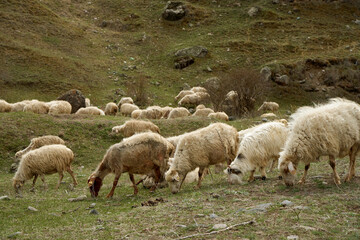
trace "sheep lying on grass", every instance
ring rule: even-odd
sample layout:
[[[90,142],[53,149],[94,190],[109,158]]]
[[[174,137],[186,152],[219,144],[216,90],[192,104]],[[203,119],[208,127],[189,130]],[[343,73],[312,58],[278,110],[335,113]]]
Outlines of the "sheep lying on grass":
[[[168,159],[174,149],[173,145],[157,133],[146,132],[148,133],[140,133],[128,138],[124,139],[119,143],[112,145],[107,151],[103,159],[94,172],[88,177],[88,185],[92,196],[96,197],[102,185],[103,179],[110,173],[114,173],[115,177],[112,188],[107,197],[112,197],[114,193],[118,180],[122,173],[128,172],[134,188],[134,194],[137,194],[138,190],[136,186],[133,174],[137,174],[154,175],[156,184],[151,190],[155,190],[157,184],[161,178],[161,173],[167,166]]]
[[[212,165],[226,161],[228,164],[235,158],[239,144],[238,132],[235,128],[223,123],[215,123],[204,128],[185,134],[180,140],[176,149],[173,162],[169,170],[165,173],[165,178],[168,183],[172,193],[177,193],[180,189],[183,182],[187,174],[188,173],[198,167],[199,167],[199,178],[197,187],[200,187],[203,174],[205,169]]]
[[[104,111],[96,107],[92,106],[84,108],[82,108],[78,109],[76,113],[74,114],[81,115],[100,115],[104,116],[105,115]]]
[[[128,120],[130,121],[126,121],[123,125],[119,126],[116,126],[112,128],[112,132],[115,133],[119,133],[123,135],[125,137],[129,137],[135,134],[136,133],[151,131],[151,132],[160,133],[160,130],[158,126],[157,126],[153,123],[149,121],[135,120]]]
[[[322,156],[329,156],[329,163],[333,170],[335,184],[340,184],[340,178],[336,171],[335,158],[339,157],[342,158],[349,154],[350,160],[349,171],[344,181],[350,181],[355,174],[355,160],[357,152],[360,150],[360,105],[354,102],[339,98],[333,98],[326,104],[313,107],[304,107],[300,108],[291,116],[290,127],[290,134],[283,150],[280,154],[279,163],[278,167],[286,185],[290,186],[294,185],[296,170],[299,162],[303,161],[305,165],[304,175],[299,182],[300,184],[304,183],[311,162],[315,162]]]
[[[249,182],[254,181],[254,173],[256,168],[260,168],[261,175],[263,180],[267,179],[265,169],[270,160],[275,160],[279,158],[279,153],[284,145],[289,131],[283,123],[275,122],[268,122],[270,123],[265,123],[248,130],[242,137],[237,155],[235,159],[230,165],[225,172],[228,174],[228,181],[232,184],[240,184],[245,173],[249,171],[252,173],[249,178]]]
[[[32,101],[28,100],[23,100],[23,101],[11,104],[11,112],[22,112],[24,111],[24,107],[29,103]]]
[[[32,101],[25,105],[24,110],[22,111],[27,112],[32,112],[38,114],[47,114],[49,110],[49,106],[44,102],[43,102],[36,100],[32,100]]]
[[[76,185],[78,184],[71,168],[71,164],[74,158],[74,154],[70,149],[63,145],[59,144],[52,145],[47,145],[31,151],[23,155],[21,159],[19,167],[13,179],[13,186],[15,189],[17,194],[21,194],[20,191],[21,187],[24,185],[25,181],[30,179],[34,176],[32,188],[33,190],[38,176],[40,176],[44,184],[44,187],[47,188],[44,177],[45,174],[59,173],[59,180],[55,188],[58,189],[63,178],[63,171],[67,171],[71,176],[73,180],[73,184]]]

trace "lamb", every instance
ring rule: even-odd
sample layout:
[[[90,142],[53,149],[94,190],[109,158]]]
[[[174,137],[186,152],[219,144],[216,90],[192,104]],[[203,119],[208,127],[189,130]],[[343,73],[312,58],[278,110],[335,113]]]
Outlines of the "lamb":
[[[267,179],[265,169],[271,159],[277,159],[281,150],[285,143],[289,131],[284,124],[277,122],[268,122],[270,123],[265,123],[247,131],[243,136],[236,157],[227,169],[226,172],[228,175],[228,181],[232,184],[241,184],[244,174],[249,171],[251,172],[249,179],[249,182],[254,181],[254,173],[256,168],[260,168],[261,175],[263,180]]]
[[[47,145],[31,151],[22,156],[19,167],[13,179],[13,186],[17,194],[21,194],[20,189],[24,185],[25,181],[30,179],[34,177],[33,181],[32,190],[33,190],[38,176],[40,176],[44,184],[44,187],[47,188],[45,181],[44,175],[47,174],[59,173],[59,180],[55,188],[58,189],[63,178],[63,171],[67,171],[72,177],[74,186],[76,186],[77,182],[75,177],[71,168],[71,164],[74,158],[74,154],[70,149],[63,145],[59,144],[55,144],[53,145]]]
[[[178,103],[179,106],[193,106],[201,104],[205,104],[209,102],[210,100],[210,96],[208,93],[204,92],[195,92],[197,93],[187,95],[182,98]]]
[[[105,111],[105,115],[111,115],[115,116],[116,115],[118,111],[118,107],[115,103],[111,102],[107,103],[106,105],[104,113]]]
[[[35,137],[37,138],[32,138],[30,144],[25,149],[18,151],[15,155],[16,162],[19,162],[22,156],[28,152],[35,149],[39,148],[46,145],[56,144],[60,144],[65,145],[65,144],[64,140],[57,136],[49,135],[45,135],[47,136]]]
[[[304,184],[306,177],[311,162],[316,162],[322,156],[329,156],[329,163],[333,170],[334,180],[336,184],[341,184],[340,179],[336,171],[335,157],[343,158],[349,153],[350,160],[349,171],[345,179],[347,183],[355,174],[355,163],[356,155],[360,148],[360,105],[351,101],[339,98],[331,98],[327,104],[299,108],[295,113],[291,115],[291,120],[289,124],[291,132],[285,144],[284,150],[280,154],[279,163],[278,167],[286,185],[290,186],[294,185],[296,170],[299,162],[303,161],[305,165],[305,170],[303,176],[298,184]]]
[[[36,100],[33,100],[25,106],[23,111],[26,112],[32,112],[38,114],[47,114],[49,110],[49,109],[48,105],[44,102]]]
[[[134,102],[132,98],[130,97],[122,97],[119,102],[118,104],[118,108],[120,108],[122,104],[126,103],[130,104],[134,104]]]
[[[12,108],[11,104],[10,104],[4,100],[0,100],[0,112],[10,112]]]
[[[172,109],[169,114],[168,119],[177,118],[179,118],[188,116],[192,115],[190,113],[186,108],[182,107],[178,107],[173,109]]]
[[[228,115],[224,112],[218,112],[214,113],[210,113],[208,116],[210,118],[214,118],[221,121],[229,121],[229,119]]]
[[[206,117],[210,114],[215,112],[210,108],[202,108],[204,109],[200,109],[196,110],[194,114],[192,115],[195,116],[202,117]]]
[[[131,116],[131,114],[134,110],[138,110],[139,108],[139,107],[133,104],[127,103],[122,103],[120,109],[120,113],[124,116]]]
[[[279,108],[279,104],[275,102],[264,102],[259,108],[257,111],[261,111],[265,112],[268,111],[273,112],[277,112]]]
[[[48,115],[49,114],[53,115],[66,114],[71,114],[72,108],[71,104],[69,102],[62,100],[57,100],[53,101],[46,103],[48,105],[49,109]]]
[[[182,90],[175,98],[176,101],[178,101],[183,98],[183,97],[187,95],[194,94],[195,92],[191,90]]]
[[[138,190],[136,186],[133,174],[137,174],[154,175],[156,184],[151,190],[154,191],[158,182],[161,178],[162,169],[166,168],[168,159],[174,149],[173,145],[157,133],[147,132],[145,133],[140,133],[128,138],[124,139],[119,143],[112,145],[107,151],[103,159],[93,173],[88,177],[88,185],[92,196],[97,197],[102,184],[103,179],[110,173],[114,173],[115,177],[112,188],[107,196],[108,198],[113,196],[118,180],[122,173],[128,172],[131,182],[132,180],[135,195],[137,194]]]
[[[153,123],[149,121],[135,120],[128,120],[130,121],[126,121],[123,125],[119,126],[116,126],[112,128],[112,132],[115,133],[120,133],[125,137],[129,137],[135,134],[136,133],[149,131],[160,134],[160,130],[158,126],[157,126]]]
[[[229,165],[236,155],[239,145],[238,131],[233,127],[223,123],[215,123],[208,126],[189,133],[182,137],[176,149],[173,162],[169,169],[165,174],[165,178],[169,185],[170,191],[173,193],[177,193],[180,189],[183,182],[188,172],[192,171],[197,167],[199,167],[199,178],[197,186],[198,188],[201,186],[201,182],[203,175],[205,169],[212,165],[226,161]]]
[[[137,110],[132,111],[131,116],[131,118],[138,119],[142,111],[142,110],[139,109]]]
[[[104,116],[105,115],[104,111],[96,107],[92,106],[90,107],[82,108],[78,109],[76,113],[74,114],[81,115],[100,115]]]

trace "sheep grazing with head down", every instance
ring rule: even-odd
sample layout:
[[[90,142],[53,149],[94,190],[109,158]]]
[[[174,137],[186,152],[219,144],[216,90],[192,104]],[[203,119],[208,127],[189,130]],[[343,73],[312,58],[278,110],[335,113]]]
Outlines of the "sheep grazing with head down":
[[[115,116],[116,115],[118,111],[118,107],[115,103],[111,102],[107,103],[106,105],[104,113],[105,111],[105,115],[111,115]]]
[[[187,95],[194,94],[195,92],[191,90],[183,90],[179,92],[179,93],[175,98],[176,101],[178,101],[183,98],[183,97]]]
[[[279,108],[279,104],[275,102],[264,102],[259,108],[257,111],[267,112],[268,111],[273,112],[277,112]]]
[[[74,158],[74,154],[70,149],[63,145],[57,144],[47,145],[31,151],[23,155],[21,159],[19,167],[13,179],[13,186],[15,189],[17,194],[21,194],[20,191],[21,187],[24,185],[25,181],[30,179],[34,176],[32,190],[36,182],[38,176],[40,176],[44,184],[45,189],[47,186],[45,182],[44,175],[56,173],[59,173],[59,180],[55,188],[58,189],[63,178],[63,172],[66,171],[70,174],[73,180],[73,184],[76,185],[78,184],[71,168],[71,164]]]
[[[178,103],[179,106],[195,106],[201,104],[206,104],[210,102],[210,95],[206,92],[195,92],[195,93],[187,95],[184,96]]]
[[[228,115],[224,112],[214,112],[216,113],[211,113],[207,116],[210,118],[212,118],[222,121],[229,121],[229,119]]]
[[[138,110],[139,110],[139,107],[133,104],[127,103],[123,103],[120,108],[120,113],[124,116],[128,116],[130,117],[133,111]]]
[[[10,112],[12,108],[12,105],[7,102],[4,100],[0,100],[0,112]]]
[[[46,103],[48,105],[49,109],[48,115],[49,114],[53,115],[66,114],[71,114],[72,108],[71,104],[69,102],[62,100],[57,100],[53,101]]]
[[[112,128],[112,132],[115,133],[119,133],[121,134],[125,137],[129,137],[137,133],[150,131],[155,133],[159,133],[160,135],[160,130],[158,126],[157,126],[153,123],[149,121],[137,120],[129,120],[124,123],[124,124],[120,126],[116,126]]]
[[[193,116],[202,117],[207,117],[209,114],[214,113],[214,110],[210,108],[204,108],[196,110],[194,114],[193,115]]]
[[[97,107],[93,106],[89,107],[83,108],[78,109],[76,113],[74,114],[81,115],[100,115],[104,116],[105,114],[103,110],[102,110]]]
[[[284,124],[277,122],[270,122],[259,125],[248,131],[243,135],[236,158],[234,160],[226,170],[228,177],[228,181],[232,184],[238,184],[242,183],[243,175],[250,170],[249,182],[254,181],[254,173],[257,167],[259,168],[264,181],[266,177],[265,167],[269,164],[270,160],[274,160],[278,159],[281,150],[285,143],[289,131]]]
[[[28,100],[23,100],[23,101],[11,104],[11,112],[22,112],[24,111],[24,107],[29,103],[32,101]]]
[[[336,171],[335,158],[339,157],[342,158],[349,154],[350,160],[349,171],[344,181],[350,181],[355,174],[355,160],[357,152],[360,150],[360,105],[351,101],[339,98],[333,98],[326,104],[300,108],[291,116],[290,127],[290,134],[286,142],[284,149],[280,154],[279,163],[278,167],[286,185],[290,186],[294,185],[296,171],[299,162],[303,161],[305,165],[305,170],[303,176],[299,182],[300,184],[304,183],[311,162],[315,162],[322,156],[329,156],[329,163],[333,170],[335,184],[340,184],[340,179]]]
[[[186,108],[182,107],[176,107],[178,108],[173,108],[170,112],[168,116],[168,119],[176,118],[180,118],[190,116],[191,114]]]
[[[235,128],[223,123],[215,123],[204,128],[185,134],[180,140],[176,149],[173,162],[168,170],[165,174],[165,178],[168,183],[172,193],[177,193],[180,189],[183,182],[187,174],[199,166],[199,178],[197,186],[198,188],[201,186],[201,182],[203,175],[205,169],[212,165],[223,162],[230,164],[231,160],[235,158],[239,144],[238,132]]]
[[[124,139],[119,143],[112,145],[107,151],[103,159],[94,172],[88,177],[88,185],[92,196],[96,197],[102,185],[103,179],[110,173],[114,173],[115,177],[112,188],[107,197],[112,197],[120,176],[123,172],[128,172],[134,188],[134,194],[137,194],[138,190],[136,186],[133,174],[137,174],[154,175],[156,184],[151,190],[155,190],[157,184],[161,178],[161,173],[167,166],[168,159],[174,149],[173,145],[157,133],[148,132],[146,133],[140,133],[128,138]]]
[[[23,110],[25,112],[32,112],[38,114],[47,114],[49,111],[49,106],[44,102],[36,100],[33,100],[27,104],[26,105]]]
[[[26,153],[30,151],[41,147],[46,145],[59,144],[65,145],[65,142],[60,137],[51,135],[45,135],[47,136],[35,137],[37,138],[32,138],[30,143],[25,149],[18,151],[15,155],[15,159],[19,162],[22,156]]]

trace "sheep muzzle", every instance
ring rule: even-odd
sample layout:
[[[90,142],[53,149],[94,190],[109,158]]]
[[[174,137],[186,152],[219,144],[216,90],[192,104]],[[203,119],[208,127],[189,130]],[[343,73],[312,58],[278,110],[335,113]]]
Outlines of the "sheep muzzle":
[[[102,179],[98,177],[94,178],[95,177],[90,177],[88,181],[88,184],[90,192],[92,197],[97,197],[98,195],[98,193],[102,185]]]

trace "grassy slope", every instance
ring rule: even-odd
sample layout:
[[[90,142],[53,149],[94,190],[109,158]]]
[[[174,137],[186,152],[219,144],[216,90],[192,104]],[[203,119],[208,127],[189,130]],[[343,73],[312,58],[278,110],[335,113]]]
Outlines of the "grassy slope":
[[[78,88],[96,104],[101,105],[110,100],[119,99],[114,90],[120,88],[125,91],[123,83],[127,81],[121,74],[125,74],[135,78],[141,74],[149,76],[152,83],[159,82],[161,86],[150,85],[154,103],[164,105],[172,101],[173,97],[181,88],[184,82],[195,85],[214,75],[232,68],[245,67],[258,68],[266,64],[277,62],[294,62],[306,58],[317,57],[321,58],[359,56],[359,47],[356,39],[360,32],[353,16],[360,15],[360,11],[351,5],[335,3],[323,3],[273,4],[269,0],[241,1],[241,8],[233,4],[239,1],[231,0],[218,2],[206,1],[187,1],[191,14],[182,22],[165,22],[160,17],[166,1],[74,1],[10,1],[2,1],[0,8],[1,20],[0,71],[1,97],[11,102],[27,98],[52,99],[71,88]],[[173,54],[177,49],[194,45],[203,45],[211,51],[207,58],[197,59],[195,64],[183,70],[173,69]],[[258,16],[251,18],[246,13],[251,6],[260,6],[262,10]],[[138,70],[123,70],[123,66],[136,65]],[[203,71],[208,65],[215,71],[209,74]],[[300,11],[293,14],[287,13],[295,7]],[[102,21],[108,22],[108,27],[100,28]],[[352,52],[344,46],[351,46]]]

